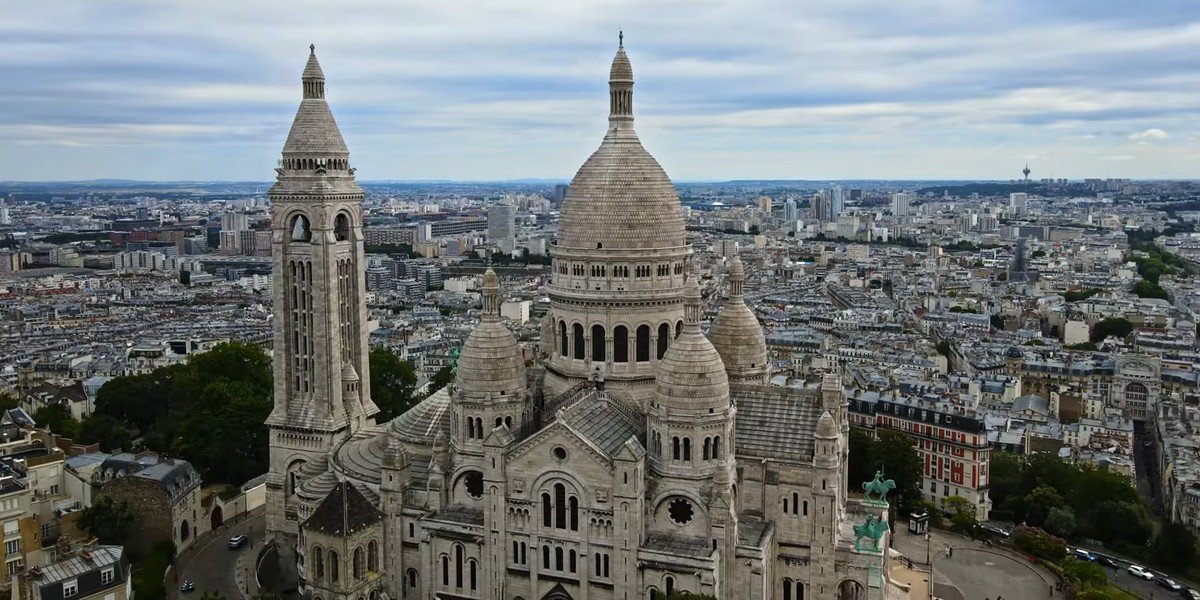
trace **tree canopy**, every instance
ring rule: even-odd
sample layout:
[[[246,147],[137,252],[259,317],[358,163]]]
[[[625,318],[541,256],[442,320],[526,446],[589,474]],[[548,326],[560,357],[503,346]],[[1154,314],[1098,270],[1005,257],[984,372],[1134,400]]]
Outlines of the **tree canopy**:
[[[901,432],[889,430],[877,430],[877,438],[873,439],[869,433],[852,427],[849,443],[849,473],[852,486],[871,480],[877,470],[882,470],[887,478],[894,480],[896,485],[892,502],[904,511],[912,510],[921,499],[921,488],[923,464],[912,439]]]
[[[273,382],[269,357],[257,345],[233,342],[219,345],[209,352],[194,355],[184,363],[157,369],[147,374],[114,378],[98,390],[94,419],[108,418],[112,420],[83,425],[84,442],[122,443],[131,432],[141,438],[143,445],[150,450],[182,457],[192,463],[206,480],[240,483],[265,472],[268,466],[268,432],[264,423],[272,407]],[[104,433],[103,424],[122,423],[133,431]]]
[[[381,411],[375,417],[377,422],[389,421],[415,405],[418,399],[413,396],[418,378],[412,363],[401,359],[385,347],[373,347],[369,352],[371,397]]]

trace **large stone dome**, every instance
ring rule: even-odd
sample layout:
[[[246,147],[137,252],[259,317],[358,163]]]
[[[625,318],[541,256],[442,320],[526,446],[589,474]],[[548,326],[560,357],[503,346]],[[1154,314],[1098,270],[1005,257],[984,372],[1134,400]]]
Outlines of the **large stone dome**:
[[[722,411],[729,406],[729,382],[721,356],[699,328],[700,295],[694,276],[689,278],[685,288],[685,319],[682,331],[659,362],[656,374],[656,397],[658,402],[666,407],[691,410],[709,408],[715,411]]]
[[[484,299],[484,312],[482,320],[463,345],[457,362],[456,383],[459,390],[466,395],[482,397],[490,393],[496,396],[514,396],[523,392],[527,384],[525,362],[521,348],[517,340],[499,319],[499,278],[489,268],[484,277],[483,293]]]
[[[610,74],[610,125],[601,145],[586,161],[572,180],[563,207],[558,246],[575,249],[645,249],[681,247],[685,245],[685,227],[677,191],[670,179],[654,157],[644,149],[633,127],[632,100],[633,74],[623,47],[618,49]]]
[[[724,304],[710,331],[710,339],[722,358],[731,382],[736,383],[764,383],[769,370],[768,355],[763,329],[753,312],[745,303],[742,294],[742,284],[744,280],[744,269],[740,259],[736,254],[732,260],[728,275],[730,283],[729,297]]]

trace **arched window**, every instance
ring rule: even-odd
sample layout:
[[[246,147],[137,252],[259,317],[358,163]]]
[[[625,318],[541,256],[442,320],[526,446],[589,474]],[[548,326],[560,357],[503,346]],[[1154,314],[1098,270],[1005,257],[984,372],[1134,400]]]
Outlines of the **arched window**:
[[[566,529],[567,525],[566,521],[567,507],[565,488],[563,484],[559,483],[554,485],[555,517],[555,527],[559,529]]]
[[[334,233],[336,241],[345,241],[349,240],[350,234],[350,221],[348,216],[344,213],[339,213],[335,219]]]
[[[613,341],[614,347],[613,358],[614,362],[623,363],[628,362],[628,329],[624,326],[617,326],[614,330]]]
[[[670,328],[668,324],[664,323],[658,327],[657,348],[657,359],[661,360],[665,354],[667,350],[670,338]]]
[[[543,562],[543,570],[550,570],[550,550],[549,546],[542,546]]]
[[[364,555],[362,548],[358,547],[353,550],[352,557],[352,575],[355,580],[361,580],[363,577]]]
[[[681,456],[680,437],[673,437],[672,442],[672,460],[680,460]]]
[[[449,557],[446,555],[442,555],[441,559],[442,565],[442,578],[443,586],[449,586]]]
[[[370,572],[379,572],[378,551],[378,544],[375,540],[371,540],[368,544],[367,557],[367,570]]]
[[[638,362],[646,362],[650,360],[650,327],[647,325],[641,325],[636,330],[635,353],[635,360]]]
[[[675,582],[673,576],[666,576],[665,581],[666,594],[668,598],[671,596],[674,591],[675,587]]]
[[[712,459],[719,459],[723,453],[721,437],[716,435],[713,439],[712,454]]]
[[[415,589],[417,587],[418,579],[418,572],[414,569],[409,568],[407,572],[408,587],[411,589]]]
[[[682,320],[677,321],[675,328],[675,337],[677,337],[681,334],[683,321],[682,323]]]
[[[568,562],[569,572],[574,573],[577,571],[577,556],[576,551],[572,549],[569,552],[569,560]]]
[[[303,215],[297,215],[293,217],[290,227],[291,233],[291,241],[303,242],[307,242],[311,241],[311,230],[309,221],[307,217]]]
[[[321,547],[314,546],[311,552],[313,567],[314,580],[320,581],[325,577],[324,558]]]
[[[706,437],[703,442],[702,459],[706,461],[710,459],[710,454],[711,438]]]
[[[592,344],[592,361],[597,362],[603,362],[606,360],[605,355],[605,330],[603,326],[597,324],[592,326],[591,330]]]
[[[463,588],[463,573],[464,551],[462,546],[455,545],[455,588]]]
[[[555,547],[555,570],[562,571],[564,567],[564,553],[563,548],[559,547]]]
[[[471,439],[475,438],[474,419],[468,416],[466,420],[467,422],[467,428],[468,438]]]
[[[570,529],[573,531],[578,531],[579,511],[578,498],[574,496],[569,497]]]
[[[795,600],[805,600],[805,583],[796,580],[795,585]]]
[[[469,589],[473,591],[477,590],[477,568],[476,561],[470,559],[469,564]]]
[[[552,513],[551,502],[551,497],[549,493],[542,493],[541,496],[542,502],[543,524],[544,527],[551,527],[552,525],[551,517]]]
[[[799,498],[798,493],[793,492],[792,497],[793,514],[797,514],[799,510]]]
[[[691,461],[691,445],[690,438],[686,437],[683,440],[683,461]]]
[[[1125,397],[1126,401],[1131,402],[1145,403],[1148,397],[1149,391],[1147,387],[1140,383],[1134,382],[1126,385],[1125,390]]]
[[[328,567],[330,579],[330,582],[335,583],[339,582],[339,573],[340,569],[339,564],[339,557],[337,551],[330,550],[328,553]]]
[[[567,329],[565,321],[560,321],[559,326],[560,355],[564,357],[569,356],[568,339]]]
[[[581,360],[585,358],[585,348],[584,329],[582,325],[578,323],[572,325],[573,333],[573,358]]]
[[[793,600],[792,593],[793,585],[793,581],[786,577],[783,581],[783,600]]]

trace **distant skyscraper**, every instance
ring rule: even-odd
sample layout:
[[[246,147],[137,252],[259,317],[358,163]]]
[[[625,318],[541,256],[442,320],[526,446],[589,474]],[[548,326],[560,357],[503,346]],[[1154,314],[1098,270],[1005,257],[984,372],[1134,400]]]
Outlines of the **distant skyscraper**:
[[[500,251],[506,254],[512,254],[515,244],[515,207],[510,204],[504,203],[488,207],[487,226],[489,240],[496,244]]]
[[[772,211],[772,199],[766,196],[763,196],[758,199],[757,203],[758,211],[769,215]]]
[[[844,192],[840,185],[833,185],[831,192],[831,220],[835,220],[839,218],[844,211]]]
[[[232,212],[225,212],[221,218],[221,231],[228,231],[232,232],[245,230],[249,229],[249,217],[246,213]]]
[[[823,190],[814,194],[811,200],[811,205],[814,218],[823,223],[832,221],[831,214],[831,205],[828,197]]]
[[[0,198],[0,225],[11,225],[12,221],[7,202],[4,201],[4,199]]]
[[[561,206],[565,199],[570,186],[567,184],[556,184],[554,190],[552,200],[555,206]]]
[[[1027,213],[1028,197],[1028,193],[1010,193],[1010,208],[1015,215],[1022,216]]]
[[[910,213],[911,202],[914,196],[908,193],[896,193],[892,195],[892,214],[898,218],[907,217]]]
[[[798,218],[797,202],[792,198],[788,198],[784,204],[784,220],[790,223],[796,221]]]

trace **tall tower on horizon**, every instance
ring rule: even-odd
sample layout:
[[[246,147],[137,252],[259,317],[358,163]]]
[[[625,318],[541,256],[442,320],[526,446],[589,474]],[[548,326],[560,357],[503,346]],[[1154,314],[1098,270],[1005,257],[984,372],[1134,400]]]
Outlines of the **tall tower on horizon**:
[[[295,544],[300,519],[294,498],[298,477],[325,470],[334,447],[367,424],[378,410],[370,398],[365,297],[365,264],[361,204],[365,193],[356,183],[345,144],[325,98],[325,79],[312,46],[302,77],[303,98],[282,151],[275,184],[271,188],[274,309],[274,407],[266,423],[270,429],[270,468],[267,479],[268,535],[274,537],[282,553],[289,553]]]

